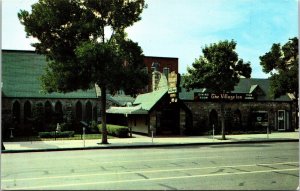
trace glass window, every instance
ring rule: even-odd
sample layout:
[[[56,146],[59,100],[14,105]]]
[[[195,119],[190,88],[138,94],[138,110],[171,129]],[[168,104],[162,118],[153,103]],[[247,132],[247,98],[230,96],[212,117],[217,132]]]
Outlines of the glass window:
[[[168,79],[169,72],[169,68],[168,67],[164,67],[163,69],[163,73],[166,77]]]
[[[77,121],[81,121],[82,119],[82,105],[80,101],[79,100],[76,104],[76,119]]]

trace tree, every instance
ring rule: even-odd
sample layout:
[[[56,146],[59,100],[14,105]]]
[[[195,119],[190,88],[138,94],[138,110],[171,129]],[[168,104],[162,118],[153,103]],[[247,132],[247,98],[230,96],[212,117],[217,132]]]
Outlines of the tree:
[[[298,50],[298,39],[299,38],[295,37],[291,39],[285,44],[281,47],[280,43],[276,44],[276,43],[273,44],[270,51],[259,57],[260,59],[260,63],[263,68],[263,72],[271,74],[271,89],[274,97],[278,97],[287,93],[295,94],[293,95],[298,99],[298,78],[299,80],[298,71],[298,61],[299,57]]]
[[[270,51],[259,57],[260,59],[260,63],[263,68],[263,72],[270,74],[271,86],[271,91],[274,97],[276,98],[282,95],[289,93],[295,96],[294,102],[297,102],[299,95],[298,88],[299,90],[299,85],[298,64],[299,60],[298,45],[298,39],[299,38],[295,37],[290,39],[287,43],[282,46],[278,43],[273,44]],[[298,109],[298,104],[294,104],[296,105],[296,110],[298,113],[299,107]],[[296,118],[296,122],[298,126],[298,118]]]
[[[238,55],[235,50],[236,42],[232,40],[230,41],[225,40],[220,42],[211,44],[208,46],[206,45],[202,50],[203,55],[196,59],[192,66],[194,68],[187,68],[188,74],[184,75],[183,78],[184,83],[183,86],[188,89],[202,88],[206,88],[216,93],[228,93],[234,90],[234,86],[239,82],[240,77],[244,77],[249,78],[251,74],[251,70],[250,63],[246,63],[241,59],[238,58]],[[225,140],[225,130],[224,103],[225,102],[221,101],[221,117],[222,135],[222,139]]]
[[[38,0],[40,1],[32,6],[32,12],[21,10],[18,14],[20,22],[24,25],[27,36],[31,36],[36,38],[40,41],[32,45],[38,53],[46,56],[48,63],[45,73],[41,78],[43,89],[48,92],[68,92],[80,89],[85,90],[91,88],[97,83],[101,89],[101,101],[102,133],[102,144],[107,144],[106,115],[106,90],[113,92],[122,88],[127,93],[135,93],[129,90],[129,85],[133,88],[137,89],[146,85],[147,74],[143,71],[144,65],[142,61],[143,54],[141,48],[135,43],[126,37],[124,30],[141,19],[140,15],[146,6],[143,0],[71,0],[67,1],[63,0]],[[140,83],[127,78],[132,72],[142,79]]]

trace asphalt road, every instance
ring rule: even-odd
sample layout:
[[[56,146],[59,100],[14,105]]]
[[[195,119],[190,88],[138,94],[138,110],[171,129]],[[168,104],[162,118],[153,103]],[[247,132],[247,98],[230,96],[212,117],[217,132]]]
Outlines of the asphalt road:
[[[36,190],[48,190],[52,189],[61,190],[82,190],[86,189],[101,190],[111,189],[116,190],[122,190],[126,189],[135,190],[155,190],[153,189],[166,190],[187,189],[204,190],[235,189],[242,190],[246,189],[285,190],[296,190],[299,183],[299,142],[291,142],[287,143],[243,144],[219,145],[193,146],[185,147],[167,147],[140,149],[117,149],[70,151],[52,152],[1,154],[1,189]]]

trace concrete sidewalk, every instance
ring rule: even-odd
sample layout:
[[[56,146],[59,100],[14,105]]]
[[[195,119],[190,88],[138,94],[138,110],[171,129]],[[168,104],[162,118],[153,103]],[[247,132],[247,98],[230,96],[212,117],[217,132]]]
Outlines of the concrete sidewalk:
[[[178,137],[154,137],[154,138],[142,136],[134,135],[134,138],[108,139],[109,144],[105,145],[100,144],[101,140],[100,139],[88,140],[69,140],[43,141],[21,142],[3,142],[6,149],[1,153],[28,152],[50,151],[69,150],[92,149],[128,148],[156,147],[165,146],[172,146],[195,145],[222,144],[250,143],[277,142],[286,142],[291,141],[295,142],[299,141],[299,131],[293,132],[273,132],[270,134],[252,134],[230,135],[226,135],[226,140],[221,140],[221,135],[211,136],[188,136]]]

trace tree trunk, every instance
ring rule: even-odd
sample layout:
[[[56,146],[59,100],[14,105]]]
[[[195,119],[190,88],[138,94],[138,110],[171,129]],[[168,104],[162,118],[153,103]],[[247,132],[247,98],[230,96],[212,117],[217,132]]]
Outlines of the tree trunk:
[[[224,117],[225,113],[225,108],[224,110],[225,105],[222,101],[221,104],[221,129],[222,133],[221,131],[222,135],[222,139],[221,137],[222,140],[226,140],[225,133],[225,115]]]
[[[101,114],[102,122],[102,142],[100,143],[104,144],[108,144],[107,134],[106,121],[106,88],[107,87],[103,86],[101,88],[101,112],[102,116]]]

